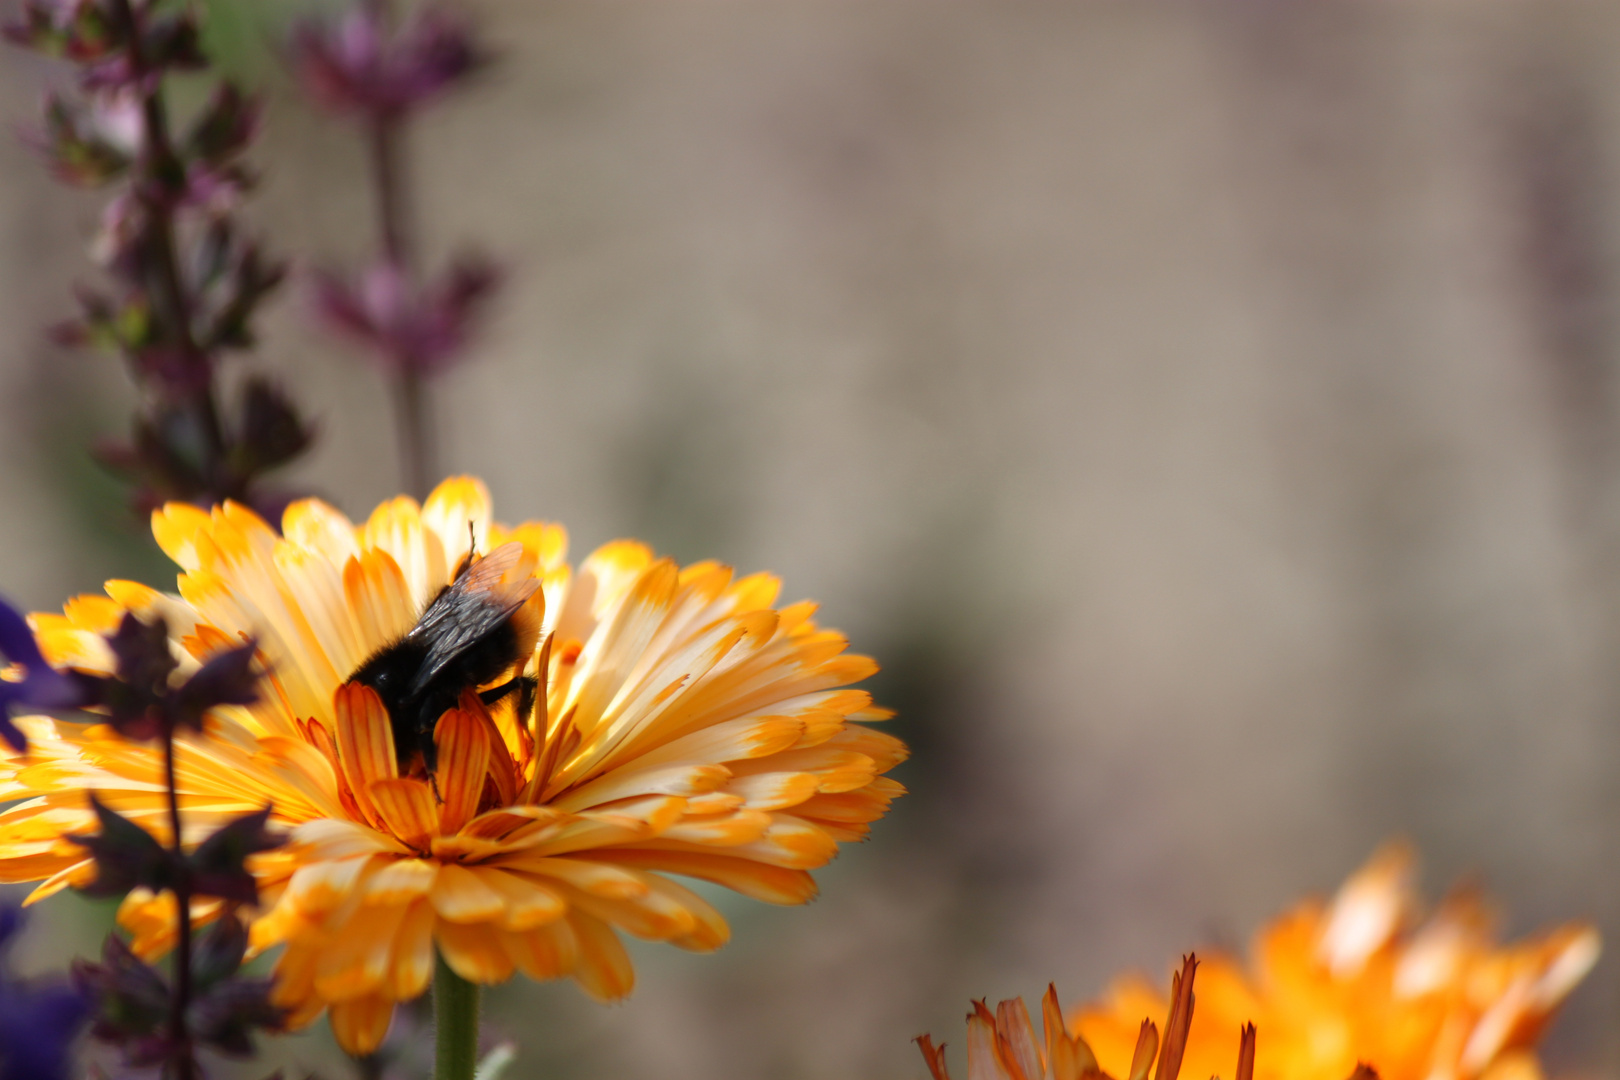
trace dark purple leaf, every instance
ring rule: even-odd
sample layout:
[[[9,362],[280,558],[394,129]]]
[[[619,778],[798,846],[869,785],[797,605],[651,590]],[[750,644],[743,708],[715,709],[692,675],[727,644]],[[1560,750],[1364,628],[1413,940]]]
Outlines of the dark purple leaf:
[[[169,647],[167,628],[161,620],[149,623],[143,621],[131,612],[126,612],[114,634],[108,636],[107,640],[116,661],[116,675],[119,680],[158,696],[166,691],[169,676],[178,665]]]
[[[310,445],[313,436],[290,401],[275,385],[262,378],[249,379],[243,393],[241,431],[238,446],[241,470],[249,474],[261,472],[280,465],[298,456]]]
[[[219,164],[241,153],[251,141],[257,131],[261,107],[257,100],[243,93],[233,84],[226,82],[219,85],[193,125],[186,141],[186,152],[191,156],[213,164]]]
[[[269,832],[266,827],[272,808],[268,805],[262,810],[233,820],[206,839],[189,857],[193,895],[214,895],[231,902],[257,904],[258,897],[255,879],[246,866],[246,860],[252,855],[277,848],[285,844],[285,836]]]
[[[249,641],[242,645],[213,655],[177,690],[172,693],[167,704],[167,712],[175,724],[189,726],[198,731],[202,730],[204,716],[209,709],[224,705],[248,705],[257,700],[256,685],[260,675],[255,669],[256,643]]]
[[[168,1053],[167,1030],[170,1006],[169,984],[158,971],[135,956],[123,939],[113,932],[107,936],[100,964],[81,959],[74,962],[72,972],[76,986],[93,1004],[92,1032],[96,1038],[121,1046],[132,1065],[151,1064],[164,1060]]]
[[[157,892],[173,888],[183,868],[171,850],[161,845],[154,836],[133,822],[107,807],[92,793],[90,797],[91,805],[101,825],[101,832],[96,835],[68,837],[74,842],[88,849],[95,860],[97,871],[96,880],[81,889],[87,896],[123,896],[139,885]]]
[[[188,11],[183,10],[174,14],[148,18],[143,46],[143,59],[148,65],[179,70],[197,70],[207,66],[207,59],[201,47],[199,28],[196,18]]]
[[[232,978],[214,985],[194,1001],[188,1011],[188,1019],[193,1036],[199,1042],[234,1057],[248,1057],[255,1051],[251,1037],[254,1030],[277,1031],[285,1021],[286,1011],[271,1003],[272,981],[267,979]]]

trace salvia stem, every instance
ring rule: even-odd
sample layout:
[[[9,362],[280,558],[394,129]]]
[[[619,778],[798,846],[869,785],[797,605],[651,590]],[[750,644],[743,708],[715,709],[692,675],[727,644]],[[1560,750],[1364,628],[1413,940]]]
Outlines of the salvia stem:
[[[427,496],[436,475],[433,463],[433,434],[427,413],[429,404],[424,379],[420,373],[408,367],[402,367],[398,373],[395,389],[397,422],[403,474],[406,487],[418,501]]]
[[[478,1040],[480,988],[456,974],[441,955],[437,955],[433,992],[436,1050],[435,1080],[474,1080],[478,1062]]]
[[[184,171],[171,140],[167,112],[162,99],[161,79],[153,77],[143,51],[141,25],[130,0],[115,0],[116,10],[127,31],[130,68],[141,95],[145,161],[139,164],[151,182],[136,187],[154,224],[151,233],[150,289],[160,313],[163,330],[189,367],[207,368],[211,361],[197,342],[192,323],[192,306],[181,276],[176,240],[173,204],[168,186],[178,181]],[[185,406],[192,412],[194,425],[205,442],[208,466],[216,467],[226,454],[224,430],[214,398],[212,379],[199,378]]]
[[[417,282],[416,253],[409,206],[408,179],[402,153],[406,112],[402,111],[381,112],[371,119],[369,135],[372,178],[376,193],[379,234],[385,257],[408,282]],[[418,499],[425,498],[436,475],[433,441],[426,386],[411,357],[400,357],[395,369],[394,405],[402,474],[407,490]]]
[[[177,938],[174,959],[174,985],[171,997],[170,1031],[176,1080],[194,1080],[195,1069],[187,1018],[191,987],[192,925],[190,911],[191,890],[188,873],[181,872],[174,885],[177,913]],[[166,727],[163,737],[164,761],[172,848],[178,867],[186,865],[182,849],[181,820],[176,782],[174,729],[172,725]]]

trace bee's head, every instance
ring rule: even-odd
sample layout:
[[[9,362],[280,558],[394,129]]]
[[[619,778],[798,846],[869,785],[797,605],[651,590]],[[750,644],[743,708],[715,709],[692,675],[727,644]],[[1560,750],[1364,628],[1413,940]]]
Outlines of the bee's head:
[[[392,713],[404,702],[411,683],[423,660],[423,649],[408,639],[380,650],[354,671],[349,680],[371,686]]]

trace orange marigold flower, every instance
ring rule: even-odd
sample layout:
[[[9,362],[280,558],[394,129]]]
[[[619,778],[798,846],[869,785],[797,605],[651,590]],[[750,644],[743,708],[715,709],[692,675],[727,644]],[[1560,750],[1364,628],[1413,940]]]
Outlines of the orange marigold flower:
[[[1258,1080],[1344,1080],[1363,1063],[1385,1080],[1536,1080],[1541,1074],[1532,1045],[1558,1006],[1595,963],[1600,948],[1597,932],[1585,923],[1562,926],[1509,946],[1496,945],[1482,898],[1472,891],[1456,892],[1425,920],[1417,921],[1413,854],[1405,845],[1390,845],[1347,881],[1332,902],[1306,901],[1259,933],[1248,967],[1228,956],[1210,956],[1202,972],[1198,1018],[1191,1028],[1185,1056],[1190,1076],[1211,1076],[1227,1061],[1230,1033],[1238,1024],[1253,1021],[1261,1034],[1253,1073]],[[1130,977],[1117,981],[1104,1001],[1080,1010],[1074,1026],[1108,1069],[1119,1069],[1131,1058],[1138,1018],[1165,1015],[1168,1003],[1145,979]]]
[[[982,1000],[974,1002],[974,1012],[967,1015],[967,1080],[1110,1080],[1086,1040],[1070,1031],[1063,1018],[1054,986],[1050,985],[1042,1002],[1044,1046],[1038,1041],[1023,998],[1001,1001],[993,1014]],[[1194,983],[1199,962],[1191,953],[1183,961],[1182,971],[1174,974],[1162,1048],[1158,1026],[1150,1019],[1141,1020],[1131,1047],[1128,1071],[1113,1074],[1131,1080],[1157,1080],[1177,1080],[1187,1050],[1195,1009]],[[1253,1080],[1256,1034],[1254,1024],[1244,1024],[1238,1033],[1234,1080]],[[934,1080],[950,1080],[941,1043],[937,1048],[927,1034],[916,1039]]]
[[[903,788],[883,775],[907,755],[901,741],[855,722],[887,718],[854,683],[877,670],[871,659],[848,654],[843,635],[816,626],[808,602],[774,608],[779,582],[707,562],[681,568],[634,541],[598,548],[575,572],[565,560],[565,533],[555,524],[497,525],[484,485],[468,478],[446,481],[421,506],[404,497],[381,505],[361,527],[318,500],[292,504],[279,534],[245,507],[169,504],[152,517],[157,543],[183,568],[176,597],[124,580],[33,620],[44,654],[53,664],[103,672],[113,666],[104,638],[126,611],[166,620],[184,675],[216,650],[254,637],[268,674],[257,705],[216,709],[201,736],[180,735],[176,759],[187,843],[268,802],[291,844],[252,858],[262,906],[246,912],[255,952],[282,945],[275,996],[300,1024],[328,1009],[339,1043],[358,1054],[381,1043],[396,1003],[422,994],[432,976],[435,946],[456,974],[478,983],[571,976],[593,997],[612,1000],[630,992],[634,975],[618,932],[705,952],[725,943],[729,927],[713,907],[666,874],[707,880],[770,903],[803,904],[817,892],[809,873],[866,832]],[[517,693],[487,705],[471,691],[437,720],[435,774],[407,760],[402,775],[388,713],[372,687],[345,681],[372,654],[406,633],[477,539],[481,554],[515,542],[523,553],[502,579],[520,597],[531,577],[542,583],[518,614],[535,648],[490,687],[525,673],[540,680],[535,708],[520,716]],[[0,799],[28,799],[0,815],[0,881],[43,880],[31,900],[94,877],[84,849],[63,837],[93,830],[88,791],[166,840],[161,754],[111,733],[108,727],[23,718],[31,755],[0,758]],[[174,898],[136,892],[118,912],[141,956],[162,954],[174,939]],[[217,900],[194,905],[198,921],[219,917]]]

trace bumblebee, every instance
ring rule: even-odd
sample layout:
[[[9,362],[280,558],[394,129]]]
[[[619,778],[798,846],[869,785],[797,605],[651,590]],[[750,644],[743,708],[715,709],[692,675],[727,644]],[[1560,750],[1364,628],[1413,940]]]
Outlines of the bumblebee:
[[[414,774],[420,764],[431,780],[436,768],[435,724],[444,712],[456,706],[464,690],[477,690],[487,705],[516,693],[521,716],[533,706],[538,681],[522,672],[539,639],[540,617],[527,602],[541,586],[532,575],[515,581],[506,578],[522,559],[523,545],[512,541],[479,558],[471,549],[460,562],[450,583],[431,600],[410,632],[374,653],[351,674],[348,681],[364,683],[377,693],[389,714],[401,776]]]

